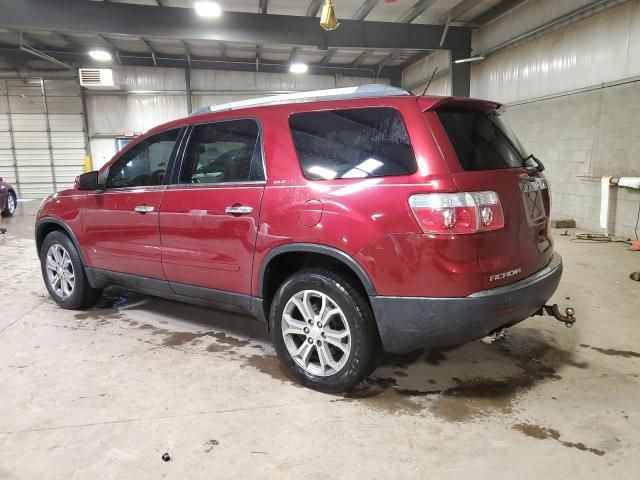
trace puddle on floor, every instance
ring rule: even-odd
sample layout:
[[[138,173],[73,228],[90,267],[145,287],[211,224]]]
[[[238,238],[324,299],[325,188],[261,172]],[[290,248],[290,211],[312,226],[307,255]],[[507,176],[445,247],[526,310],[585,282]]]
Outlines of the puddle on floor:
[[[552,439],[558,442],[562,445],[569,448],[574,448],[583,451],[592,453],[598,456],[602,456],[606,454],[606,452],[598,449],[587,447],[583,442],[572,442],[561,440],[561,435],[557,430],[532,424],[521,423],[513,426],[514,429],[529,437],[541,440],[546,439]]]
[[[640,358],[640,353],[632,351],[612,349],[608,349],[597,347],[592,346],[587,344],[579,344],[583,348],[590,349],[597,352],[605,355],[614,356],[625,358]]]
[[[587,364],[573,359],[573,354],[555,346],[552,340],[544,339],[537,330],[519,329],[510,334],[505,341],[490,346],[477,342],[455,349],[414,353],[407,355],[386,355],[379,369],[349,392],[340,396],[335,401],[355,402],[368,408],[386,413],[420,415],[429,412],[448,421],[459,422],[497,414],[502,415],[513,413],[521,396],[541,382],[558,380],[562,377],[557,373],[560,368],[568,365],[578,368],[588,368]],[[249,364],[260,371],[282,381],[288,381],[276,356],[252,356]]]
[[[588,364],[574,360],[573,354],[558,347],[553,338],[545,338],[539,330],[515,327],[504,340],[492,345],[475,342],[459,348],[434,350],[403,355],[385,355],[381,365],[375,372],[348,393],[337,396],[336,401],[356,402],[367,408],[387,413],[421,415],[427,412],[449,421],[463,421],[496,414],[504,415],[512,413],[522,395],[540,382],[560,380],[559,369],[567,365],[579,368],[587,368]],[[172,347],[204,345],[204,350],[211,353],[224,353],[232,359],[242,362],[241,368],[250,367],[281,382],[297,385],[285,374],[277,357],[271,354],[248,355],[237,350],[243,347],[261,348],[250,333],[256,326],[263,331],[257,339],[266,339],[266,327],[256,322],[247,322],[238,328],[237,317],[231,318],[215,310],[168,301],[122,291],[115,291],[104,295],[97,308],[75,315],[78,320],[98,320],[98,324],[122,322],[148,334],[140,340],[158,344],[153,338],[161,337],[160,346]],[[150,323],[130,319],[123,311],[136,306],[145,313],[156,313],[194,324],[202,323],[203,330],[194,332],[172,331],[166,322],[160,327]],[[236,326],[239,338],[211,329],[226,324]],[[210,321],[212,317],[216,319],[215,324]]]

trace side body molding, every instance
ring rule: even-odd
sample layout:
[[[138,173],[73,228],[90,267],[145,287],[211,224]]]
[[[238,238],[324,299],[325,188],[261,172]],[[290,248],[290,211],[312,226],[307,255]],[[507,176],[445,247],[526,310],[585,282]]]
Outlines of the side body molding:
[[[277,256],[284,253],[298,252],[302,253],[306,252],[311,253],[323,254],[332,257],[348,266],[357,276],[362,283],[366,291],[369,296],[376,296],[376,291],[365,270],[348,254],[336,248],[320,244],[304,243],[288,243],[274,248],[265,256],[260,267],[259,278],[259,287],[258,291],[261,297],[263,297],[264,281],[264,277],[266,269],[271,260]]]

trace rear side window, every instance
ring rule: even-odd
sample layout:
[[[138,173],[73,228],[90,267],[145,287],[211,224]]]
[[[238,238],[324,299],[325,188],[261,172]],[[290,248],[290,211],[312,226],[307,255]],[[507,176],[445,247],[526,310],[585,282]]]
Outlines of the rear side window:
[[[239,119],[198,125],[194,127],[189,143],[185,151],[185,155],[179,181],[184,184],[208,184],[259,181],[265,180],[262,157],[259,126],[255,120],[247,119]]]
[[[376,108],[365,108],[299,113],[291,115],[289,122],[295,147],[305,178],[312,180],[324,180],[338,178],[358,178],[405,175],[416,173],[416,164],[414,155],[403,120],[399,112],[392,108]]]
[[[527,154],[515,135],[497,113],[478,111],[450,110],[438,110],[437,114],[449,138],[463,169],[467,171],[476,171],[524,167]]]

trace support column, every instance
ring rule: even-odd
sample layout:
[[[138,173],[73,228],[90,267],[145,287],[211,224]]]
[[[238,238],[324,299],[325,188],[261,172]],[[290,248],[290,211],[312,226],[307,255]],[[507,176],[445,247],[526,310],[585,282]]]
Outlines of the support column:
[[[452,49],[451,54],[452,90],[452,96],[469,97],[470,95],[470,81],[471,63],[469,62],[456,64],[454,60],[469,58],[471,55],[471,47],[466,48]]]

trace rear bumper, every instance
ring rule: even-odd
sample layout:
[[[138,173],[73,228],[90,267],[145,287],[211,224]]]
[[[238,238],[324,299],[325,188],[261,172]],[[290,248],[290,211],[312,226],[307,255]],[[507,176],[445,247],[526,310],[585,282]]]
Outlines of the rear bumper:
[[[372,296],[370,298],[382,342],[385,350],[393,353],[403,353],[422,348],[430,348],[463,344],[480,338],[499,328],[514,325],[528,318],[547,302],[553,295],[559,283],[562,273],[562,259],[555,253],[547,267],[524,279],[514,283],[493,289],[478,292],[467,297],[454,298],[398,297]]]

